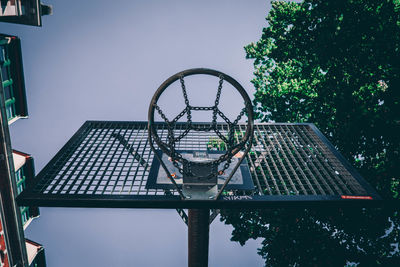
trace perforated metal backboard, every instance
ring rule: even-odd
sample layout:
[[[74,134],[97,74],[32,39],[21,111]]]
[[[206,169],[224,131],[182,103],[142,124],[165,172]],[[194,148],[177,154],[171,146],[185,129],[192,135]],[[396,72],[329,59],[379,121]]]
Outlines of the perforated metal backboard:
[[[171,183],[163,176],[162,171],[148,143],[147,122],[91,121],[87,121],[37,176],[34,183],[27,187],[17,199],[20,205],[75,207],[126,207],[149,208],[194,208],[198,207],[213,208],[248,208],[302,205],[306,206],[319,205],[367,205],[381,199],[378,195],[335,149],[313,124],[287,124],[271,123],[255,125],[253,145],[236,178],[224,191],[220,198],[214,201],[190,200],[181,200]],[[198,151],[206,152],[210,155],[216,155],[225,149],[224,144],[211,132],[190,132],[180,143],[177,149],[189,154]],[[162,123],[156,123],[160,138],[165,138],[167,134],[166,126]],[[239,124],[235,132],[239,139],[243,133],[244,126]],[[228,131],[228,125],[221,123],[217,128],[223,133]],[[184,124],[177,123],[175,130],[177,134],[185,129]]]

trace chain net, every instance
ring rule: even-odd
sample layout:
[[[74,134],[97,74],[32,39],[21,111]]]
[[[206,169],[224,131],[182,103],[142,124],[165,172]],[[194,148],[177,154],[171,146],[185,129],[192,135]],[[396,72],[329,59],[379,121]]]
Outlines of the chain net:
[[[240,113],[232,123],[218,107],[221,95],[224,79],[222,73],[219,77],[219,82],[215,101],[213,106],[209,107],[192,106],[189,101],[183,74],[179,78],[186,107],[171,121],[170,121],[163,112],[161,108],[155,103],[153,104],[158,113],[165,122],[167,126],[167,138],[165,143],[158,135],[154,135],[155,140],[159,145],[162,150],[170,152],[169,155],[175,168],[176,168],[183,174],[183,165],[189,166],[189,169],[185,170],[187,173],[191,173],[189,161],[183,157],[175,148],[175,144],[187,135],[191,131],[202,131],[206,132],[210,131],[214,131],[217,136],[226,144],[227,152],[216,160],[209,162],[204,162],[203,164],[210,164],[210,170],[215,170],[222,162],[226,161],[221,170],[218,170],[218,174],[223,174],[229,167],[234,155],[233,151],[244,146],[245,141],[242,140],[235,144],[235,129],[238,123],[245,113],[246,111],[246,107],[243,108]],[[207,127],[203,127],[193,124],[192,119],[192,111],[203,111],[212,110],[212,123]],[[185,130],[177,136],[175,137],[174,133],[175,125],[179,119],[183,117],[186,113],[187,118],[187,122]],[[218,115],[227,123],[229,128],[227,137],[220,132],[217,126],[217,117]]]

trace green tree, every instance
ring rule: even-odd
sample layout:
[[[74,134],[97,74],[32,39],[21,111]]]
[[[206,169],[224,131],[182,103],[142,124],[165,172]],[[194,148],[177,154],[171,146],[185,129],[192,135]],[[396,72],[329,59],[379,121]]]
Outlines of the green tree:
[[[260,40],[245,47],[247,58],[254,60],[255,77],[252,81],[256,90],[254,102],[257,118],[263,121],[292,122],[314,122],[336,147],[382,195],[388,198],[400,198],[400,38],[400,1],[352,0],[331,1],[317,0],[306,0],[301,3],[275,1],[267,18],[268,26],[264,29]],[[318,211],[314,210],[290,211],[283,210],[271,211],[239,212],[224,211],[221,219],[235,227],[232,239],[243,243],[249,238],[261,237],[265,239],[259,252],[271,265],[282,266],[297,264],[310,265],[345,265],[347,260],[367,264],[386,264],[400,253],[393,248],[398,242],[400,220],[394,210],[365,209],[361,210],[340,210]]]
[[[245,47],[247,58],[254,59],[255,77],[252,81],[256,90],[254,102],[259,119],[263,121],[273,120],[283,122],[314,122],[349,161],[357,165],[366,179],[386,195],[395,194],[399,191],[398,179],[400,171],[400,101],[399,97],[400,75],[400,5],[396,5],[391,1],[360,0],[356,1],[320,1],[305,1],[301,3],[273,2],[273,7],[267,18],[269,26],[264,29],[260,40]],[[393,186],[397,186],[397,190],[392,190]]]
[[[234,227],[231,240],[244,245],[248,239],[263,238],[262,245],[258,252],[266,261],[266,266],[345,266],[348,261],[358,263],[362,266],[399,266],[395,262],[400,263],[398,250],[396,253],[396,245],[399,241],[400,235],[397,213],[393,220],[389,217],[394,215],[392,210],[360,209],[351,208],[347,209],[311,209],[303,210],[294,208],[289,210],[285,209],[245,211],[227,210],[221,210],[221,220]]]

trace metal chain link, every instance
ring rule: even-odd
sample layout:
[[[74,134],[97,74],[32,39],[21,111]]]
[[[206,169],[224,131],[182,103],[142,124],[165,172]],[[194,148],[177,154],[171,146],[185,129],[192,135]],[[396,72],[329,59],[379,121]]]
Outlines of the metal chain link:
[[[189,123],[190,125],[192,121],[191,110],[191,109],[187,94],[186,89],[186,87],[184,81],[184,76],[182,75],[179,77],[183,94],[185,102],[187,113],[187,119]]]
[[[176,142],[180,141],[183,137],[185,137],[191,129],[192,128],[187,127],[183,133],[182,133],[176,138],[173,140]]]
[[[155,106],[155,108],[164,121],[168,123],[169,125],[169,121],[168,119],[164,114],[161,109],[158,105],[154,104]]]
[[[225,170],[227,170],[229,167],[232,161],[232,160],[231,156],[230,158],[228,158],[222,169],[219,171],[221,174],[221,175],[224,174]]]
[[[236,119],[233,123],[235,125],[237,125],[238,122],[244,114],[246,110],[246,108],[243,108],[240,113]]]
[[[238,116],[233,123],[229,125],[230,127],[229,133],[228,135],[229,143],[231,144],[233,143],[234,135],[235,126],[236,126],[238,122],[244,114],[246,109],[247,108],[243,108]]]
[[[184,78],[183,80],[184,76],[182,75],[179,77],[181,85],[184,98],[186,106],[190,106],[189,101],[187,96],[186,87],[184,82]]]
[[[222,89],[223,81],[224,81],[224,77],[221,73],[221,75],[219,75],[220,81],[219,79],[219,84],[215,101],[215,104],[213,110],[213,115],[212,124],[215,129],[215,127],[217,119],[218,107],[221,93]]]
[[[224,78],[224,76],[223,75],[219,75],[220,81],[219,79],[219,84],[216,97],[215,103],[215,107],[217,107],[219,103],[220,98],[223,84]]]
[[[175,168],[179,170],[178,171],[182,174],[183,174],[183,168],[180,166],[179,165],[177,161],[173,160],[172,161],[172,162]]]
[[[157,143],[165,144],[169,149],[171,153],[171,155],[172,161],[175,167],[182,173],[183,171],[182,169],[174,159],[178,158],[178,159],[183,157],[180,154],[175,151],[175,143],[176,141],[174,137],[173,126],[176,122],[170,122],[166,116],[164,114],[161,109],[158,105],[154,104],[155,108],[166,123],[167,125],[168,131],[167,140],[167,144],[164,143],[158,135],[153,136],[156,140]]]
[[[172,121],[172,123],[176,123],[187,111],[187,108],[186,108],[178,114]]]
[[[228,119],[218,108],[217,111],[218,115],[220,115],[222,119],[223,119],[229,124],[227,125],[231,125],[232,124],[230,120],[229,121],[229,117]]]
[[[218,171],[221,176],[230,166],[233,157],[232,150],[240,145],[244,145],[240,141],[239,144],[234,145],[234,131],[235,127],[244,114],[247,108],[243,108],[238,116],[233,123],[218,109],[223,84],[224,80],[224,76],[220,74],[219,78],[220,78],[214,107],[200,107],[190,106],[184,81],[184,77],[182,74],[179,78],[181,83],[182,91],[186,106],[186,108],[182,111],[170,122],[158,105],[154,104],[155,108],[162,118],[167,124],[168,129],[167,144],[164,143],[161,139],[156,137],[157,141],[164,144],[169,148],[173,165],[183,175],[183,162],[188,161],[183,158],[181,154],[175,150],[175,143],[180,141],[183,137],[187,135],[190,130],[203,131],[208,131],[213,130],[226,145],[229,151],[215,161],[209,164],[216,164],[217,168],[222,162],[226,161],[221,170]],[[213,114],[212,125],[209,127],[193,126],[192,121],[191,110],[213,110]],[[174,138],[174,132],[173,130],[175,123],[187,112],[188,125],[184,132],[180,134],[177,138]],[[225,120],[229,126],[228,139],[218,130],[216,126],[217,114],[221,116],[221,118]],[[190,164],[186,165],[190,168]],[[190,170],[185,170],[190,173]],[[181,167],[179,162],[181,162]]]
[[[214,131],[223,142],[226,143],[228,142],[228,138],[227,140],[226,137],[216,128],[215,127]]]
[[[194,106],[190,106],[190,109],[193,110],[199,110],[203,111],[208,110],[214,110],[215,107],[214,106],[210,107],[202,107]]]

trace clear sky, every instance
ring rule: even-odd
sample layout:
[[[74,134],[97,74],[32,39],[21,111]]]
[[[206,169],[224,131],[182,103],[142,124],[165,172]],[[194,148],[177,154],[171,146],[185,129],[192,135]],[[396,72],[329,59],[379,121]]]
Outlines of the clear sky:
[[[250,82],[253,70],[252,61],[245,59],[244,45],[260,38],[270,6],[269,0],[208,1],[160,1],[52,1],[45,2],[54,6],[54,15],[43,17],[43,28],[0,23],[0,32],[21,37],[29,115],[29,120],[19,120],[10,127],[13,148],[32,154],[35,160],[36,173],[40,171],[81,125],[87,120],[147,120],[147,109],[153,93],[164,80],[175,73],[188,68],[201,67],[213,68],[226,73],[238,80],[252,97],[253,88]],[[26,237],[45,245],[48,267],[77,266],[187,266],[187,228],[174,210],[41,208],[41,217],[33,222],[26,231]],[[217,218],[211,226],[210,237],[210,266],[262,266],[263,261],[256,253],[261,240],[250,242],[244,247],[229,241],[232,228],[224,225]]]

